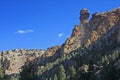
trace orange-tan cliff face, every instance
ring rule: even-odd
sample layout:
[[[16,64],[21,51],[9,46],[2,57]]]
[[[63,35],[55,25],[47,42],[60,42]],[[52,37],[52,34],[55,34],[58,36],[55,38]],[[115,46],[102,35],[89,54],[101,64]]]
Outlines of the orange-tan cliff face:
[[[76,24],[74,29],[73,29],[71,37],[67,39],[62,47],[61,52],[64,56],[68,54],[70,52],[76,49],[81,46],[81,39],[80,35],[81,37],[80,27],[77,25]]]
[[[45,53],[45,57],[48,57],[53,56],[60,47],[61,46],[56,46],[48,48],[46,52]]]
[[[64,55],[68,54],[72,51],[82,46],[83,46],[85,36],[86,36],[89,30],[89,28],[88,30],[89,26],[88,21],[89,23],[88,19],[89,21],[90,12],[86,9],[82,9],[80,12],[80,19],[79,17],[80,21],[80,25],[75,25],[74,29],[73,29],[71,37],[66,40],[62,49],[62,52]]]
[[[118,9],[115,9],[111,11],[109,11],[105,13],[97,13],[93,14],[93,15],[90,21],[89,20],[90,28],[91,28],[90,35],[89,34],[88,38],[86,42],[86,46],[90,45],[91,43],[95,41],[103,35],[107,33],[113,26],[120,22],[120,8],[116,8]]]

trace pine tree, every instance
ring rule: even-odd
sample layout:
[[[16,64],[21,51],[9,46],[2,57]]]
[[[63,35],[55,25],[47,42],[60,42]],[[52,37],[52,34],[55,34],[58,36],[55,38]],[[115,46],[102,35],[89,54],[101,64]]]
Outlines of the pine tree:
[[[54,80],[58,80],[57,77],[57,75],[55,73]]]
[[[42,70],[39,65],[37,68],[37,75],[40,79],[42,74]]]
[[[69,69],[70,75],[70,80],[74,80],[75,74],[76,76],[76,71],[74,67],[75,66],[71,66]]]
[[[0,66],[0,80],[2,80],[4,78],[5,74],[5,70],[2,66],[1,64]]]
[[[101,63],[102,65],[105,61],[105,60],[104,56],[102,56]]]
[[[116,57],[116,53],[113,53],[112,56],[112,60],[114,61]]]
[[[66,76],[64,67],[62,66],[63,65],[59,66],[58,70],[59,68],[58,76],[58,80],[66,80]]]
[[[0,55],[0,80],[3,80],[5,76],[5,70],[2,65],[2,59]]]
[[[49,80],[52,80],[50,77]]]
[[[31,62],[27,65],[25,65],[20,73],[20,80],[37,80],[37,76],[36,78],[37,75],[35,74],[33,66],[34,66]]]

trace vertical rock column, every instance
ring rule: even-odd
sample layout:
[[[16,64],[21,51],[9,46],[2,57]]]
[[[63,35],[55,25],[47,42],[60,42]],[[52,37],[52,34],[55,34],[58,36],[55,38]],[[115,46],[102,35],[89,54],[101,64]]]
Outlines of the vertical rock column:
[[[85,39],[87,36],[89,32],[89,20],[90,12],[86,9],[82,9],[80,12],[80,19],[79,17],[80,21],[80,25],[81,39],[81,43],[82,47],[84,47]]]
[[[81,24],[85,27],[86,26],[87,28],[88,25],[90,13],[89,10],[85,9],[82,9],[80,12],[80,19],[79,17],[80,21],[80,25]]]

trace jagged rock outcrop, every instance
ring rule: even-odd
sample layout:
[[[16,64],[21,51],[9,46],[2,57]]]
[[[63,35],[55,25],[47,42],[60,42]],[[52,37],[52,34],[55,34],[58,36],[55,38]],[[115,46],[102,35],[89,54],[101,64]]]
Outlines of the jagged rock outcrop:
[[[48,48],[45,53],[46,59],[48,57],[52,57],[53,55],[58,54],[58,57],[67,55],[68,53],[76,49],[81,46],[81,38],[80,40],[81,36],[80,38],[81,34],[80,27],[77,25],[76,24],[73,30],[70,38],[66,39],[65,43],[64,43],[60,46],[56,46]],[[55,55],[55,57],[56,57],[56,56]]]
[[[88,35],[89,31],[89,20],[90,12],[86,9],[82,9],[80,12],[80,19],[79,17],[80,21],[80,25],[75,25],[75,28],[73,29],[71,37],[67,39],[62,47],[62,53],[65,55],[78,48],[84,45],[83,42],[84,44],[84,40],[87,35]]]
[[[53,46],[55,47],[51,47],[47,49],[45,53],[45,57],[48,57],[53,56],[60,47],[61,46]]]
[[[81,35],[80,28],[78,25],[75,25],[75,28],[73,29],[71,37],[79,37]]]
[[[76,49],[81,46],[81,36],[80,27],[77,25],[76,24],[74,29],[73,29],[71,37],[67,39],[63,45],[62,44],[61,52],[64,56],[68,54],[70,52]]]
[[[86,41],[86,46],[90,45],[91,43],[95,41],[103,35],[105,34],[113,27],[118,23],[120,22],[120,8],[119,8],[112,10],[105,13],[97,13],[93,14],[93,15],[89,22],[91,30],[87,40]]]

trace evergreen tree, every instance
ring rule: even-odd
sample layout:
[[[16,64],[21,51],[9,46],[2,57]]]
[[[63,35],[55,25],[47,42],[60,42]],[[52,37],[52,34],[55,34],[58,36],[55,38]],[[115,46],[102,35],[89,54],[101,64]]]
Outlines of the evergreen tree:
[[[0,80],[4,80],[3,79],[5,75],[5,70],[2,66],[1,64],[0,66]]]
[[[54,80],[58,80],[57,75],[55,73]]]
[[[103,56],[102,55],[101,63],[102,65],[105,61],[105,60]]]
[[[113,53],[112,56],[112,60],[114,61],[116,57],[116,53]]]
[[[42,72],[42,68],[41,70],[40,66],[37,67],[37,72],[36,73],[38,74],[36,74],[40,80],[41,78]]]
[[[58,76],[58,80],[66,80],[66,76],[64,67],[62,66],[63,65],[59,66],[58,70],[59,68]]]
[[[49,80],[52,80],[50,77]]]
[[[0,80],[3,80],[5,76],[5,70],[2,65],[2,59],[0,55]]]
[[[73,65],[72,68],[71,66],[69,70],[70,74],[70,80],[74,80],[75,74],[76,76],[76,71]]]
[[[37,80],[37,79],[36,75],[34,71],[34,67],[32,66],[34,66],[31,62],[27,65],[25,65],[20,73],[20,80]]]

